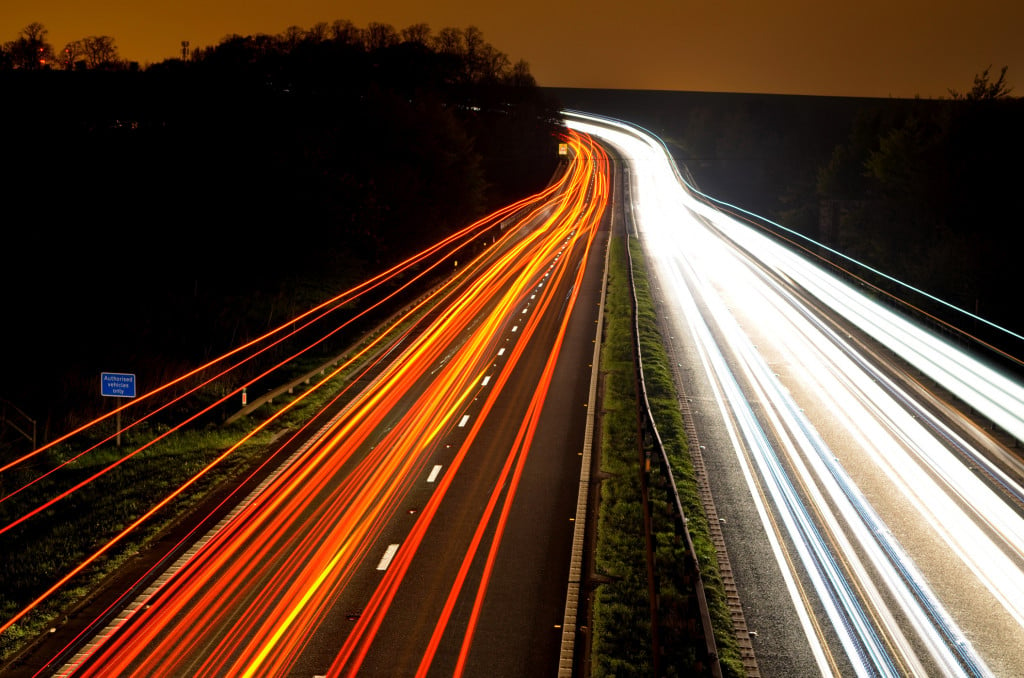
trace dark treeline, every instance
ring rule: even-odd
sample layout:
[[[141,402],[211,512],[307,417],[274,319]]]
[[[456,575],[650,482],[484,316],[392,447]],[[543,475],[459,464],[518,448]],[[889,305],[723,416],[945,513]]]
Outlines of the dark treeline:
[[[536,86],[524,61],[515,64],[485,41],[477,28],[445,29],[434,35],[422,24],[399,31],[382,23],[361,29],[342,21],[274,35],[230,36],[217,45],[141,69],[0,68],[0,145],[10,178],[3,181],[2,260],[4,351],[0,359],[0,395],[38,419],[51,436],[65,428],[74,414],[89,415],[102,406],[98,388],[99,371],[134,371],[143,389],[228,348],[462,226],[491,209],[542,187],[551,177],[557,161],[556,106]]]
[[[1020,299],[1019,261],[1024,235],[1014,196],[1024,182],[1024,100],[1010,97],[1004,70],[1000,74],[980,73],[971,89],[943,99],[874,99],[714,93],[553,90],[566,105],[634,120],[663,137],[678,160],[686,164],[702,191],[778,222],[958,306],[1019,333],[1024,333]],[[1024,346],[989,331],[980,324],[917,297],[910,300],[1022,356]],[[914,295],[878,280],[904,299]]]
[[[820,237],[828,244],[940,298],[1022,334],[1020,258],[1024,242],[1024,222],[1014,201],[1024,180],[1024,100],[1010,97],[1004,83],[1005,70],[993,83],[985,72],[970,91],[944,100],[908,100],[862,107],[846,140],[837,146],[818,175],[816,196],[821,204]],[[921,304],[967,330],[1002,344],[1004,340],[973,321],[951,314],[922,300]],[[1003,345],[1019,357],[1024,357],[1024,345],[1012,341]]]

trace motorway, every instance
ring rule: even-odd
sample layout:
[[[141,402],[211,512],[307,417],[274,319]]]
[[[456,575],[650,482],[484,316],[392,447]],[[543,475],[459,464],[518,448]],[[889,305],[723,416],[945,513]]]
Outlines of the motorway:
[[[543,192],[504,223],[501,236],[479,256],[462,263],[426,320],[391,349],[393,356],[374,381],[298,450],[286,467],[164,577],[72,658],[55,669],[58,675],[227,676],[553,675],[559,664],[596,327],[607,236],[608,162],[603,150],[570,131],[567,170],[556,189]]]
[[[569,127],[593,135],[621,155],[628,169],[634,224],[645,250],[677,380],[691,410],[762,675],[1022,675],[1024,639],[1024,469],[1017,441],[1024,439],[1024,389],[1021,384],[901,316],[752,227],[715,208],[687,189],[663,145],[645,132],[616,121],[568,113]]]

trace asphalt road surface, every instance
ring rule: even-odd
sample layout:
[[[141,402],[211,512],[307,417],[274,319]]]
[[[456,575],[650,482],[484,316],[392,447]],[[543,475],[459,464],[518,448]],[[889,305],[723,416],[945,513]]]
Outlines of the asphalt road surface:
[[[425,325],[400,346],[370,386],[307,441],[270,484],[214,533],[166,579],[58,670],[59,675],[497,675],[552,675],[558,667],[589,384],[607,234],[608,164],[603,152],[573,134],[569,167],[558,188],[520,210],[493,247],[471,262],[465,261]]]

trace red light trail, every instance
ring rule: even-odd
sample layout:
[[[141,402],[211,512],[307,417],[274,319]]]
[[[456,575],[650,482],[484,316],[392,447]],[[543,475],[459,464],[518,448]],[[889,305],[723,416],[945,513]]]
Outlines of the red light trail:
[[[487,228],[519,212],[499,240],[434,294],[444,301],[427,325],[404,338],[405,348],[260,495],[205,544],[192,559],[104,642],[95,644],[66,668],[77,675],[282,675],[292,670],[326,616],[351,594],[348,589],[367,565],[424,472],[456,432],[464,435],[447,467],[362,608],[329,669],[329,675],[350,675],[359,671],[408,569],[456,479],[473,473],[474,453],[492,422],[511,415],[497,405],[507,385],[539,350],[544,356],[529,396],[517,400],[518,434],[505,455],[485,505],[476,517],[471,543],[433,627],[433,637],[424,639],[419,674],[426,674],[445,632],[462,637],[457,673],[461,674],[504,528],[560,352],[570,314],[580,290],[588,256],[608,200],[608,159],[586,136],[572,132],[566,138],[573,152],[565,177],[549,189],[484,221]],[[452,609],[465,588],[472,597],[470,615],[457,621]],[[485,561],[478,579],[470,575],[479,550]],[[447,253],[459,246],[451,240],[437,246]]]

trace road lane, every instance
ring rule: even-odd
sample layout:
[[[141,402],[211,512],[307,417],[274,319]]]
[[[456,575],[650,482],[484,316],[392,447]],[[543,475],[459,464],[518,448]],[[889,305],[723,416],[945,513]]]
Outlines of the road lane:
[[[951,427],[906,373],[907,364],[921,370],[1011,432],[1020,431],[1022,387],[899,317],[750,228],[694,199],[684,190],[661,145],[636,133],[587,121],[570,124],[614,145],[631,163],[636,220],[650,261],[658,299],[665,306],[666,332],[678,352],[683,391],[700,395],[697,423],[715,474],[711,487],[729,508],[719,515],[742,516],[743,528],[725,527],[727,542],[748,611],[748,624],[759,631],[755,644],[765,671],[851,675],[1008,675],[1018,668],[1024,630],[1020,613],[1024,598],[1022,522],[1019,501],[1019,463],[1009,449],[989,460],[993,438],[966,417]]]
[[[567,331],[566,305],[580,294],[584,250],[577,249],[570,259],[557,252],[531,295],[548,304],[547,314],[519,313],[529,319],[510,328],[504,359],[516,362],[514,371],[503,371],[494,378],[508,381],[482,405],[492,423],[485,428],[478,422],[468,435],[482,434],[459,451],[486,463],[475,467],[470,476],[460,475],[452,481],[449,493],[464,493],[477,500],[458,499],[442,504],[434,526],[465,524],[466,529],[446,532],[442,538],[424,539],[418,549],[428,556],[411,563],[402,581],[425,581],[421,572],[429,562],[432,576],[420,589],[396,587],[392,607],[417,612],[386,616],[359,675],[392,675],[407,672],[394,660],[395,646],[418,648],[409,652],[414,658],[421,650],[408,638],[421,636],[413,627],[393,623],[395,619],[432,627],[431,642],[413,668],[446,676],[463,671],[475,676],[474,663],[482,660],[497,675],[546,673],[557,668],[559,634],[554,625],[562,620],[567,576],[543,576],[552,560],[563,573],[567,570],[575,488],[579,473],[579,444],[569,446],[558,459],[559,474],[546,479],[558,481],[558,493],[538,497],[531,480],[547,474],[542,469],[551,449],[536,450],[538,419],[547,382],[551,379],[559,350],[524,352],[523,335],[550,336],[551,330]],[[522,531],[521,512],[536,531],[531,551],[508,546],[507,532]],[[457,506],[486,502],[484,520],[466,516]],[[537,538],[546,533],[561,541],[563,552],[535,548],[551,537]],[[422,612],[432,598],[444,597],[442,611]],[[543,510],[543,503],[555,499],[567,508],[555,513]],[[538,606],[545,608],[548,624],[540,624],[530,612]],[[527,420],[512,413],[534,400]],[[470,624],[449,616],[461,610],[476,620]],[[472,536],[462,549],[455,540],[459,532]],[[503,569],[516,573],[510,579],[493,574]],[[591,269],[589,288],[600,288]],[[348,658],[339,673],[355,668]],[[549,331],[536,331],[536,324],[547,324]],[[510,596],[517,599],[517,608],[506,604]],[[555,275],[561,265],[564,274],[560,283]],[[598,187],[599,195],[607,196],[607,186]],[[582,422],[575,433],[582,441]],[[451,563],[440,568],[432,564],[438,562]]]
[[[520,522],[510,517],[524,477],[533,443],[572,311],[577,302],[607,198],[607,164],[601,152],[572,134],[573,162],[557,195],[543,199],[463,281],[439,316],[415,336],[365,393],[291,467],[208,544],[111,639],[68,668],[82,675],[270,675],[294,672],[373,675],[374,652],[383,657],[380,672],[389,676],[442,662],[446,675],[479,644],[472,638],[478,622],[495,617],[490,591],[504,588],[485,576],[495,569],[505,527]],[[579,471],[578,444],[558,468],[574,481],[559,492],[573,498]],[[561,586],[562,595],[547,603],[562,617],[566,577],[558,584],[531,592],[545,597]],[[560,516],[544,516],[554,527],[571,541],[570,508]],[[428,634],[414,637],[405,621],[412,609]],[[551,557],[568,564],[568,547],[563,554],[543,552],[542,570]],[[472,610],[441,605],[468,596]],[[557,667],[557,635],[547,660]],[[443,649],[453,639],[458,652]],[[424,589],[423,578],[437,583]],[[523,657],[507,658],[519,666]]]

